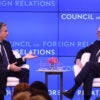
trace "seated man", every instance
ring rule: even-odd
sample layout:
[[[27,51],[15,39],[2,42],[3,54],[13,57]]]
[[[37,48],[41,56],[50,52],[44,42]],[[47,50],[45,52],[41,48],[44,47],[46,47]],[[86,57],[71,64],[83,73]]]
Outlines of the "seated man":
[[[100,77],[100,63],[98,63],[98,58],[100,55],[100,27],[99,27],[97,32],[98,40],[97,40],[91,45],[79,51],[76,57],[76,61],[75,59],[77,65],[82,68],[82,69],[79,74],[75,77],[75,84],[70,90],[63,92],[62,92],[65,96],[72,99],[77,88],[83,83],[84,83],[84,100],[90,100],[92,88],[92,83],[94,78],[99,77]],[[83,53],[84,53],[87,52],[91,53],[91,54],[89,62],[86,63],[84,67],[83,66],[80,60]]]
[[[5,23],[1,22],[0,23],[0,100],[4,100],[4,96],[6,93],[6,87],[7,77],[10,76],[14,76],[19,78],[20,80],[20,82],[27,82],[28,84],[29,78],[29,70],[27,69],[25,69],[17,66],[20,66],[25,63],[26,59],[35,58],[38,56],[33,56],[32,53],[28,54],[27,55],[22,57],[23,58],[16,59],[14,55],[13,54],[11,46],[9,42],[7,40],[6,42],[7,35],[8,37],[7,25]]]

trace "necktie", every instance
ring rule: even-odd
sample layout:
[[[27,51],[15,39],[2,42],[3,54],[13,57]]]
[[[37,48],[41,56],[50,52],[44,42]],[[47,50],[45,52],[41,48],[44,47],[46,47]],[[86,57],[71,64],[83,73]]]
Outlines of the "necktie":
[[[3,43],[0,43],[1,47],[1,51],[3,63],[4,64],[7,66],[8,64],[7,56],[5,51],[4,48]]]
[[[96,62],[98,62],[98,58],[100,57],[100,50],[99,50],[96,56]]]

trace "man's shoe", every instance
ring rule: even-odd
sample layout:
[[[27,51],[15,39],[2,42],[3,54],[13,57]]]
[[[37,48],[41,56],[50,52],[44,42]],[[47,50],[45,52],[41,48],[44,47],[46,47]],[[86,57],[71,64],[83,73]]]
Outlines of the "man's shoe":
[[[63,95],[71,99],[73,98],[74,94],[74,92],[70,90],[68,91],[66,91],[62,92]]]
[[[84,100],[90,100],[90,97],[92,96],[84,96]]]
[[[71,99],[72,99],[76,90],[79,86],[78,84],[75,84],[70,90],[62,92],[63,95]]]

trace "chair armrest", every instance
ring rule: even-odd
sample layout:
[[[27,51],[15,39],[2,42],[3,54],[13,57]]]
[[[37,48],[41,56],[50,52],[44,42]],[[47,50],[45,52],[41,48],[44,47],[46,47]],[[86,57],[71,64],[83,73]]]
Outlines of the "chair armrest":
[[[16,58],[21,58],[21,55],[15,50],[13,50],[13,53]],[[29,65],[28,64],[24,64],[20,67],[23,68],[29,69]]]
[[[83,66],[87,63],[85,62],[88,62],[90,58],[91,54],[89,53],[84,53],[81,58],[81,62]],[[78,65],[74,65],[74,72],[75,78],[81,70],[81,69]]]
[[[13,53],[16,58],[21,58],[21,56],[16,50],[12,50]]]
[[[90,58],[91,54],[89,53],[84,53],[81,58],[81,62],[83,66],[87,63],[85,62],[88,62]]]
[[[81,70],[81,69],[78,65],[74,65],[74,72],[75,78]]]
[[[24,64],[20,67],[23,68],[29,69],[29,65],[28,64]]]

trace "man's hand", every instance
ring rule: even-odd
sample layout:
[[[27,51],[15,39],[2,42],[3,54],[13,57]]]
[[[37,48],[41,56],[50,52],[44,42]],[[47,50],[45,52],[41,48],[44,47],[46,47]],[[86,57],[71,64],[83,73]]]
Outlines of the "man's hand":
[[[21,67],[16,66],[17,62],[10,64],[10,66],[9,70],[16,72],[20,71],[21,69]]]
[[[22,59],[24,60],[28,59],[37,58],[39,56],[33,55],[35,53],[28,53],[30,54],[26,54]]]
[[[81,69],[83,66],[80,59],[76,59],[76,65],[78,65]]]

